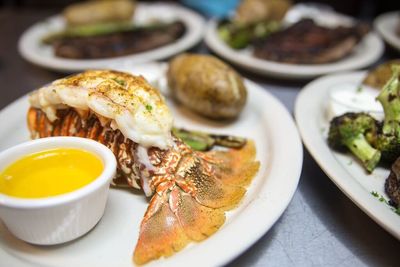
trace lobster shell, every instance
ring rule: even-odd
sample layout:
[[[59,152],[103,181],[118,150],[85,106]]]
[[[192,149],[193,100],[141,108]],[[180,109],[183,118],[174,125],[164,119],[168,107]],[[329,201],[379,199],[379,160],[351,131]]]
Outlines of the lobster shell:
[[[139,180],[140,182],[140,172],[139,174],[140,165],[137,160],[136,155],[138,145],[129,139],[124,137],[122,133],[118,130],[113,130],[108,123],[102,125],[98,116],[94,113],[84,113],[80,114],[72,108],[58,110],[57,115],[58,119],[53,122],[50,121],[42,110],[31,107],[28,112],[27,120],[32,139],[54,136],[73,136],[87,138],[97,141],[108,147],[113,152],[116,157],[118,166],[117,176],[113,179],[113,185],[124,186],[129,186],[140,189]]]

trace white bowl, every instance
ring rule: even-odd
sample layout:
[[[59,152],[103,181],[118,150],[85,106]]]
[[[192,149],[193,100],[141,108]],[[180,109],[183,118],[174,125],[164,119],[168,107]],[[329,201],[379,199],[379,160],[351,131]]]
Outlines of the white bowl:
[[[33,244],[47,245],[63,243],[77,238],[85,234],[95,226],[103,215],[108,195],[109,185],[116,172],[117,163],[113,153],[105,146],[95,141],[83,138],[73,137],[51,137],[26,142],[6,150],[0,153],[0,171],[9,165],[24,156],[33,153],[49,149],[60,148],[79,148],[93,153],[101,159],[104,166],[103,171],[99,177],[87,185],[74,191],[68,193],[50,197],[33,199],[18,198],[5,195],[0,193],[0,218],[4,223],[11,233],[20,239]]]

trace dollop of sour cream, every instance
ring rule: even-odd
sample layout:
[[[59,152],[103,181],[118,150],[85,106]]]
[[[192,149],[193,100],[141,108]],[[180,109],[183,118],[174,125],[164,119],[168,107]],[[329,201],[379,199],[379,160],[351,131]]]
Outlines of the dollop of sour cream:
[[[343,84],[338,84],[332,87],[329,92],[329,101],[326,114],[328,120],[341,115],[347,112],[364,112],[368,113],[373,116],[377,119],[382,119],[384,114],[383,109],[379,102],[376,99],[379,93],[379,90],[369,87],[365,85],[361,85],[356,83],[341,83]]]

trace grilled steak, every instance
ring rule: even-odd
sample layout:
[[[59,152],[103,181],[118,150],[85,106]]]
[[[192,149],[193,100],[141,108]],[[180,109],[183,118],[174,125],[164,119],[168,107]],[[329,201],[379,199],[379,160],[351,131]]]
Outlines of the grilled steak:
[[[298,64],[319,64],[331,62],[338,60],[349,54],[369,29],[368,25],[362,24],[358,24],[353,27],[347,27],[327,28],[317,25],[310,19],[304,19],[289,27],[281,31],[273,33],[263,40],[259,40],[255,42],[254,56],[273,61]]]
[[[388,195],[390,198],[390,204],[398,208],[400,207],[400,158],[398,158],[393,164],[391,168],[391,171],[385,183],[385,190]]]
[[[175,22],[169,24],[147,28],[140,28],[133,30],[95,36],[85,37],[70,37],[54,41],[53,46],[56,56],[65,58],[78,59],[87,59],[106,58],[126,55],[145,51],[165,45],[173,42],[182,36],[185,32],[185,25],[181,22]]]

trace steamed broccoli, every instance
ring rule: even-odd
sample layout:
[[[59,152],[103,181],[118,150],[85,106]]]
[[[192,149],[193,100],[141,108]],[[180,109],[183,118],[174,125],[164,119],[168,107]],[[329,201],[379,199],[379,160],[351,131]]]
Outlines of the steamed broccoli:
[[[333,119],[330,124],[328,139],[328,144],[333,148],[337,150],[343,150],[348,149],[362,162],[367,171],[372,172],[373,170],[379,162],[381,157],[381,152],[373,147],[370,143],[375,143],[377,137],[378,123],[375,119],[368,114],[364,113],[346,113]]]
[[[376,145],[378,149],[382,152],[382,158],[389,163],[394,162],[400,155],[400,85],[399,81],[400,65],[394,65],[392,68],[392,76],[383,88],[377,98],[377,99],[381,104],[383,108],[384,112],[384,119],[383,124],[378,137]]]

